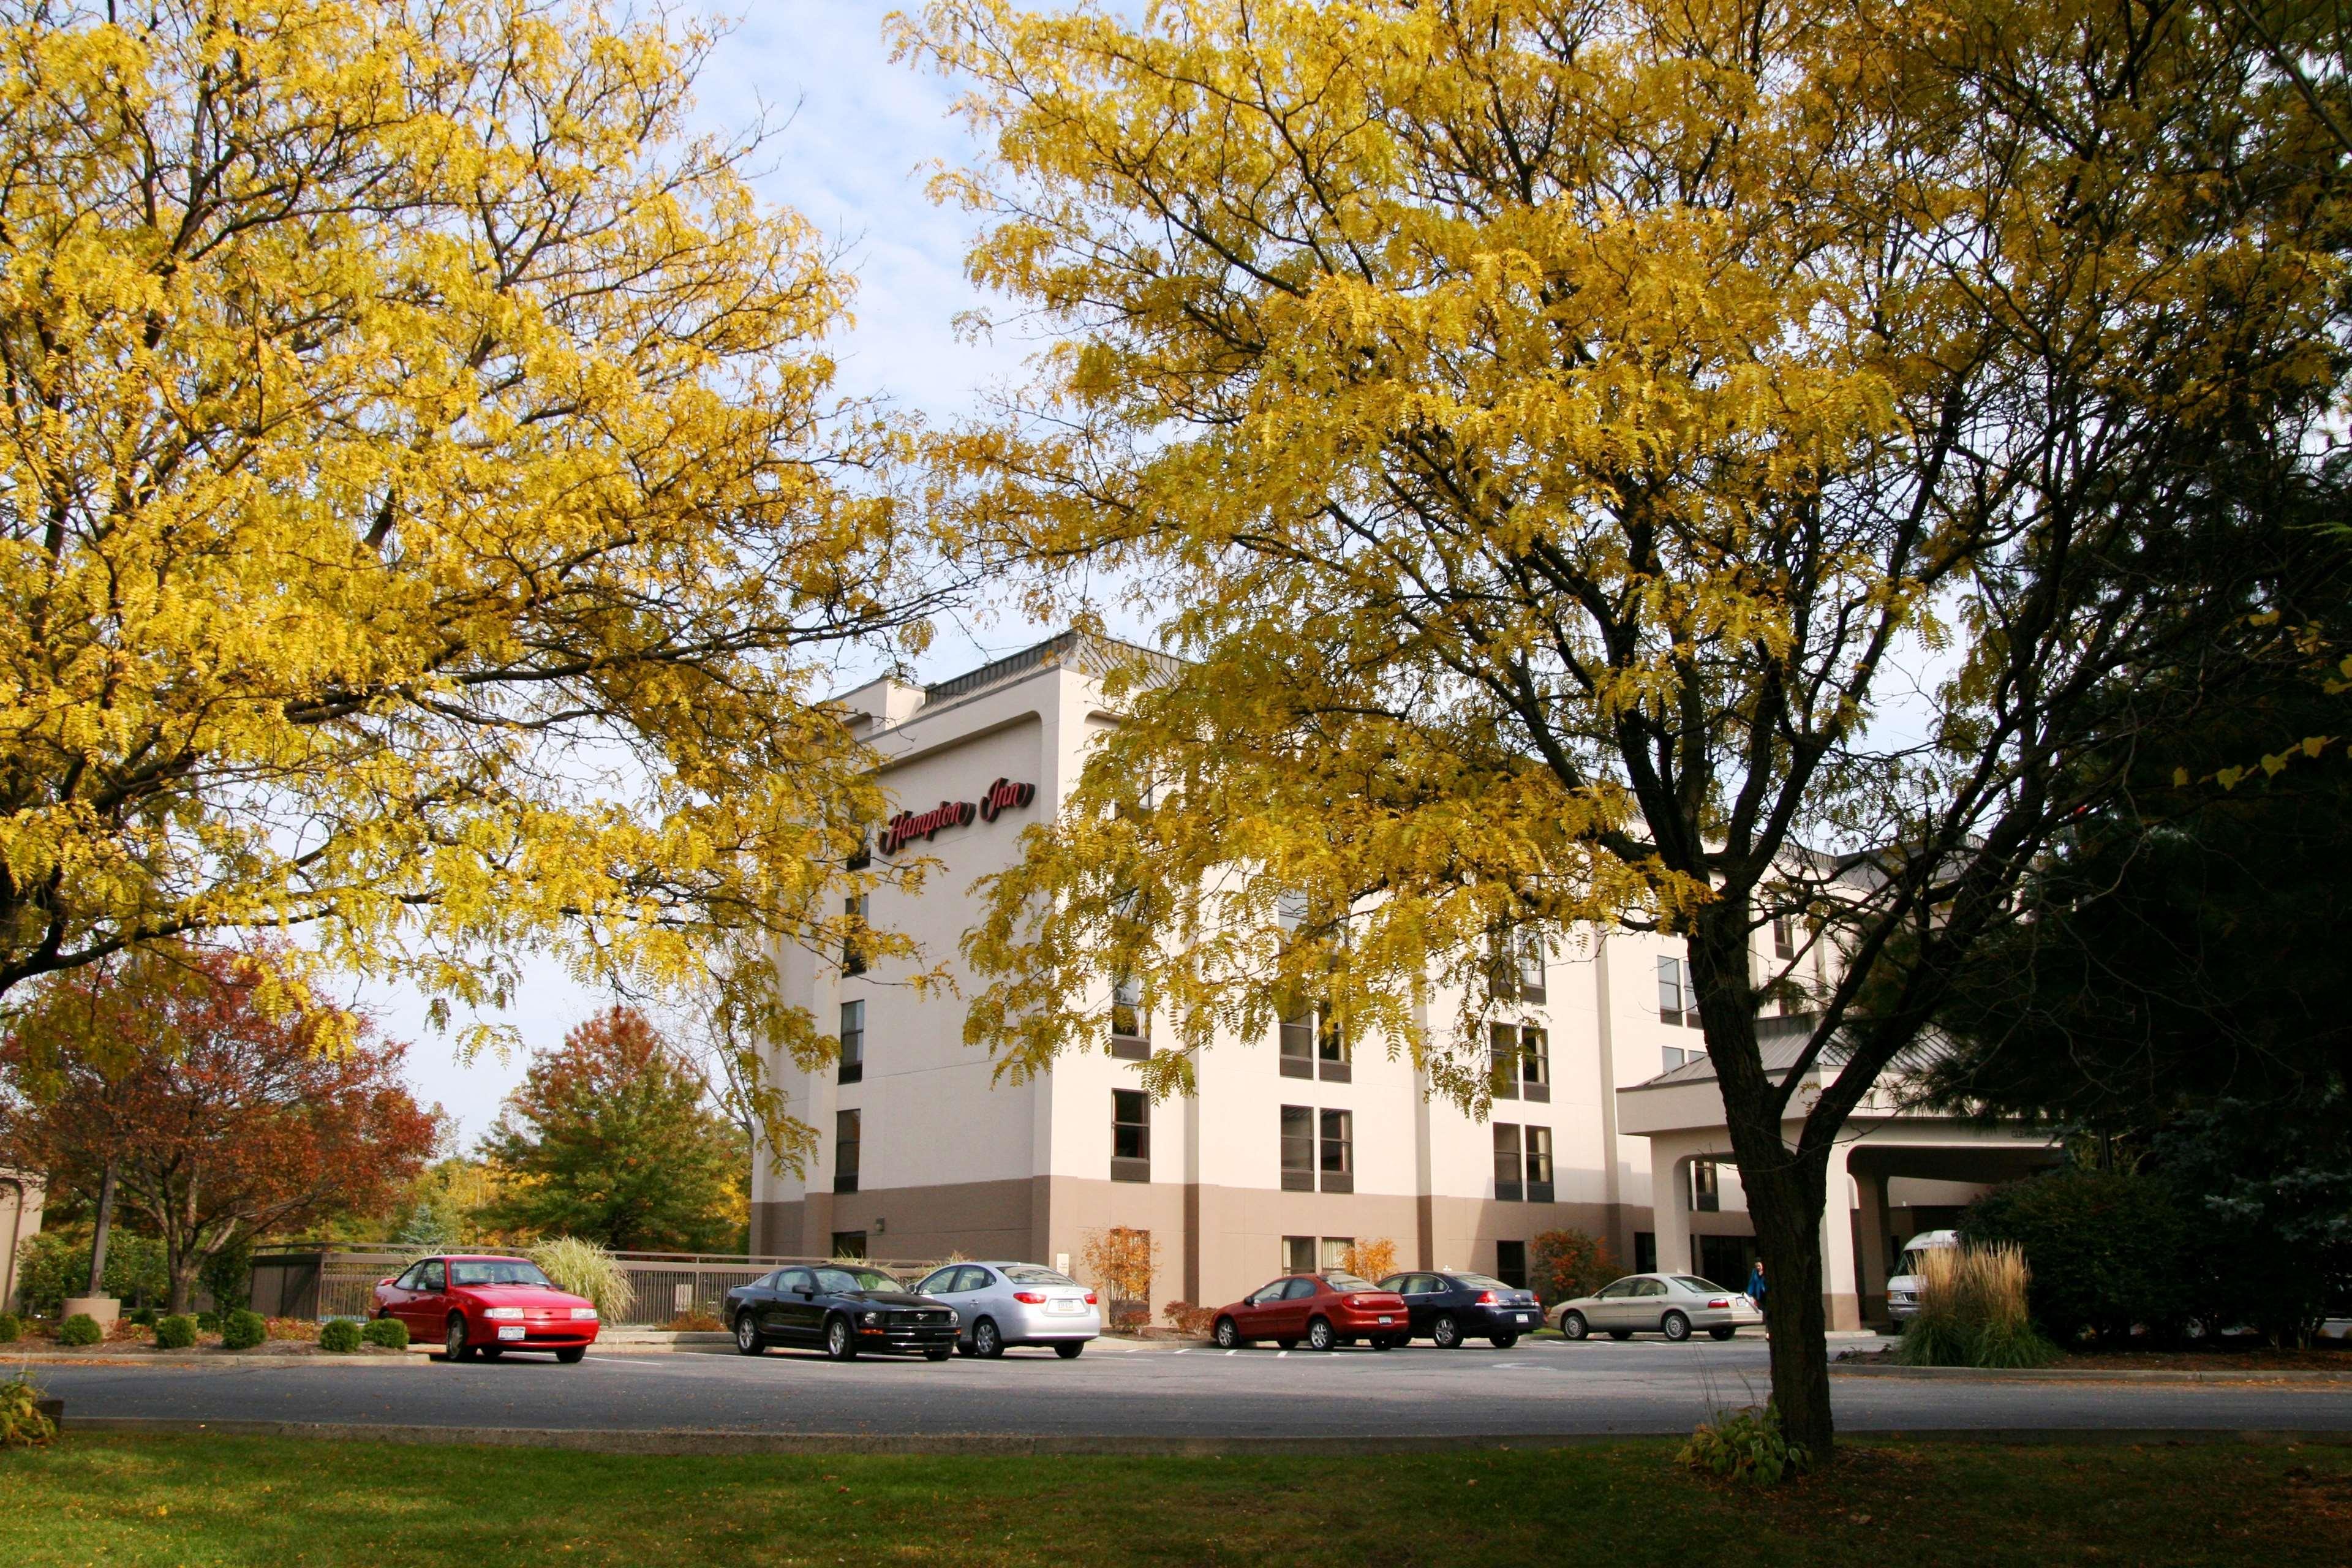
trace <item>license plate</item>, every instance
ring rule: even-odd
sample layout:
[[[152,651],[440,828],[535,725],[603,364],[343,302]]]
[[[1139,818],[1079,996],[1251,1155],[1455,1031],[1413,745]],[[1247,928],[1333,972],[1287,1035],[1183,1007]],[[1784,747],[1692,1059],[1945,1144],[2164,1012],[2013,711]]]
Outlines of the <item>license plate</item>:
[[[1392,1323],[1392,1318],[1389,1315],[1380,1315],[1377,1320],[1380,1324],[1385,1325]]]
[[[1524,1312],[1517,1314],[1517,1321],[1522,1324],[1533,1324],[1536,1320],[1532,1313]]]
[[[1048,1303],[1048,1312],[1053,1314],[1076,1315],[1083,1311],[1083,1302],[1066,1300],[1055,1300]]]
[[[502,1326],[498,1329],[498,1338],[501,1341],[520,1341],[526,1337],[526,1328],[522,1326]]]

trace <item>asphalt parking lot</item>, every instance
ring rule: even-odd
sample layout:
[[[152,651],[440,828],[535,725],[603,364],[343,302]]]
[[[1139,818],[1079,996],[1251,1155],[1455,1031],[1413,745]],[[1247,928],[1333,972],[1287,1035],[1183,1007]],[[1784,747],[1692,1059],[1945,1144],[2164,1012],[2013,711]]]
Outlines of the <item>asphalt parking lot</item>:
[[[1522,1342],[1511,1350],[1409,1348],[1391,1352],[1136,1348],[1101,1342],[1070,1363],[1044,1351],[1016,1351],[995,1362],[871,1357],[839,1365],[794,1351],[760,1357],[605,1349],[568,1368],[539,1356],[453,1364],[428,1358],[44,1367],[39,1378],[74,1416],[350,1424],[488,1429],[739,1432],[782,1435],[928,1436],[1002,1433],[1038,1437],[1339,1438],[1549,1437],[1685,1432],[1713,1410],[1762,1402],[1769,1380],[1764,1342],[1745,1339],[1728,1343]],[[1839,1377],[1832,1386],[1844,1431],[2352,1430],[2352,1384],[2021,1383]]]

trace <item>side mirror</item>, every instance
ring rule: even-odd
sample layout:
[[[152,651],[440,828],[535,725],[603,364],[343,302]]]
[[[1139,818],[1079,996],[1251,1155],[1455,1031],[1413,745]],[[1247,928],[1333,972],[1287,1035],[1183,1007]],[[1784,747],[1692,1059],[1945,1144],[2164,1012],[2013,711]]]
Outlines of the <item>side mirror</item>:
[[[375,1282],[379,1288],[394,1284],[395,1277],[386,1277]]]

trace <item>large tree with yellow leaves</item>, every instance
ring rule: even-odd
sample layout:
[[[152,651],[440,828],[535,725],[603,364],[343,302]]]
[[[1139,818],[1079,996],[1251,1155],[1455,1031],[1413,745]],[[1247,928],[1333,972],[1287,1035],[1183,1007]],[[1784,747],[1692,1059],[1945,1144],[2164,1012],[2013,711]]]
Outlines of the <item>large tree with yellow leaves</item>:
[[[1168,0],[1132,22],[1098,9],[1033,15],[1004,0],[940,0],[904,26],[903,47],[962,76],[996,159],[942,185],[989,218],[972,268],[1055,330],[1033,397],[940,452],[965,527],[1041,560],[1041,602],[1123,573],[1188,663],[1135,675],[1129,720],[1097,752],[1067,810],[1001,879],[968,950],[992,979],[970,1026],[1015,1075],[1099,1041],[1108,978],[1139,981],[1173,1026],[1150,1071],[1172,1091],[1220,1029],[1263,1040],[1281,1008],[1317,997],[1360,1040],[1388,1038],[1473,1108],[1486,1100],[1483,1013],[1496,941],[1585,920],[1654,927],[1685,938],[1738,1163],[1773,1281],[1772,1387],[1787,1430],[1819,1451],[1832,1440],[1818,1239],[1829,1151],[1853,1107],[1916,1037],[1950,972],[2074,811],[2117,787],[2118,686],[2210,658],[2186,536],[2228,530],[2231,502],[2200,457],[2217,435],[2292,456],[2337,376],[2336,148],[2231,24],[2171,0],[1977,0],[1924,8],[1855,0]],[[1775,994],[1813,1019],[1798,1054],[1767,1068],[1756,1020]],[[2147,700],[2205,700],[2220,664]],[[1814,942],[1835,945],[1825,987],[1805,991]],[[1799,939],[1793,961],[1757,934],[1777,918]],[[1431,1016],[1439,984],[1468,1000]]]
[[[715,37],[670,22],[621,20],[590,0],[8,0],[0,5],[0,989],[157,939],[259,925],[311,929],[325,954],[472,1002],[496,998],[520,946],[551,944],[584,973],[656,983],[697,975],[711,944],[826,940],[824,889],[877,806],[854,744],[818,699],[851,644],[916,639],[935,588],[888,481],[896,432],[834,393],[823,340],[843,323],[850,285],[808,225],[756,201],[741,171],[762,140],[690,136],[688,92]]]

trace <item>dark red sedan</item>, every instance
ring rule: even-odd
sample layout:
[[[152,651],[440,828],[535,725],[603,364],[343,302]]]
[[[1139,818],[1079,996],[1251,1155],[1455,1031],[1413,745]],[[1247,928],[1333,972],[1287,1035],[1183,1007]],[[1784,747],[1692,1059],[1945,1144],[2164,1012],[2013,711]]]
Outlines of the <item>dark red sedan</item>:
[[[374,1289],[375,1316],[401,1320],[413,1340],[443,1342],[448,1360],[496,1359],[509,1351],[551,1352],[562,1363],[577,1363],[599,1334],[597,1308],[586,1299],[558,1289],[537,1266],[523,1258],[493,1255],[452,1255],[422,1259],[396,1278],[381,1280]]]
[[[1218,1346],[1229,1349],[1266,1339],[1286,1350],[1302,1342],[1318,1352],[1365,1339],[1375,1350],[1385,1351],[1405,1342],[1411,1331],[1402,1298],[1349,1273],[1329,1270],[1319,1275],[1286,1276],[1217,1312],[1212,1334]]]

